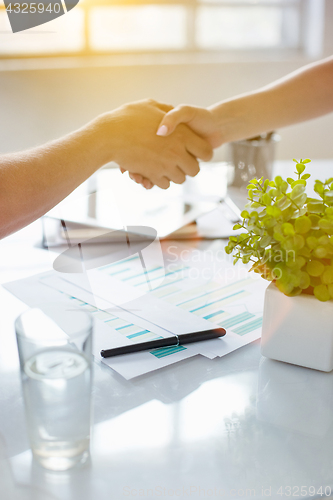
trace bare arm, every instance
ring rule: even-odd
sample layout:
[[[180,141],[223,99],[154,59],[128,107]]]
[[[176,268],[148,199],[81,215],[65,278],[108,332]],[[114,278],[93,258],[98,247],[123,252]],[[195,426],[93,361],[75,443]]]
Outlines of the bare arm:
[[[180,106],[169,112],[163,119],[159,128],[158,135],[168,135],[173,132],[175,126],[180,123],[187,123],[191,128],[209,141],[213,147],[217,147],[224,143],[244,139],[265,132],[290,125],[317,117],[333,111],[333,56],[317,63],[311,64],[300,69],[275,82],[256,91],[248,93],[223,101],[212,106],[207,109],[189,106]]]
[[[0,239],[28,224],[48,211],[103,165],[111,161],[117,162],[123,169],[135,174],[140,174],[162,188],[167,188],[171,182],[183,183],[186,175],[196,175],[199,169],[196,157],[211,159],[211,148],[208,143],[199,137],[187,127],[183,125],[166,141],[156,136],[156,129],[164,114],[162,105],[157,106],[153,101],[141,101],[123,107],[99,117],[82,128],[65,137],[28,151],[0,156]]]
[[[105,152],[96,139],[97,125],[95,123],[63,138],[37,148],[23,152],[0,156],[0,237],[4,237],[28,224],[48,211],[70,193],[96,170],[106,162]]]

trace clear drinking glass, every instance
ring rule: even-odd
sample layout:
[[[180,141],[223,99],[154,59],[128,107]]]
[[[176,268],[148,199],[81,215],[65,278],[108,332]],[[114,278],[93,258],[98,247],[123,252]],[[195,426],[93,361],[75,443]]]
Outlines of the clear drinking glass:
[[[92,343],[93,319],[87,312],[72,308],[60,303],[52,304],[43,304],[42,309],[30,309],[19,316],[15,323],[27,425],[33,456],[43,467],[53,470],[66,470],[87,459],[89,454],[91,415],[92,357]]]

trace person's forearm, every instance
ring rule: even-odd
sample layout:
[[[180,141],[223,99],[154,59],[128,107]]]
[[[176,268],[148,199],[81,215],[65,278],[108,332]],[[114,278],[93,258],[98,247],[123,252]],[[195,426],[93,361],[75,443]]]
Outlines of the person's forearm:
[[[44,214],[69,194],[80,184],[104,164],[112,159],[108,155],[113,147],[109,147],[106,151],[105,129],[102,118],[98,118],[83,128],[63,138],[25,152],[19,153],[7,154],[0,157],[0,238],[4,237],[26,225]]]
[[[219,129],[222,133],[224,143],[251,137],[269,131],[318,117],[333,111],[333,58],[331,57],[323,61],[305,67],[273,83],[254,92],[248,93],[214,105],[209,108],[213,115]]]
[[[79,130],[61,139],[28,151],[0,156],[0,239],[28,224],[48,211],[69,194],[80,184],[107,162],[115,161],[122,169],[145,178],[161,188],[169,188],[170,182],[181,183],[185,181],[186,175],[194,176],[199,172],[198,158],[208,162],[212,156],[212,149],[209,143],[185,125],[180,125],[171,137],[163,139],[156,135],[157,128],[166,111],[171,110],[171,106],[148,99],[128,104],[102,115]]]

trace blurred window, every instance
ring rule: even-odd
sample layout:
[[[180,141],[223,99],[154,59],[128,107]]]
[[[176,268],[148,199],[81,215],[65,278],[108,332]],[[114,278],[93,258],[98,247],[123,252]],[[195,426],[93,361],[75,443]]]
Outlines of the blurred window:
[[[187,16],[186,7],[179,5],[143,5],[141,6],[114,6],[92,7],[89,13],[89,40],[92,50],[101,51],[145,51],[175,49],[177,50],[186,48],[186,26]]]
[[[254,50],[264,52],[270,50],[302,50],[313,57],[319,57],[322,50],[325,0],[150,0],[81,0],[79,5],[66,14],[44,25],[12,35],[3,0],[0,0],[0,57],[11,57],[57,55],[91,55],[98,54],[170,52],[229,52]]]

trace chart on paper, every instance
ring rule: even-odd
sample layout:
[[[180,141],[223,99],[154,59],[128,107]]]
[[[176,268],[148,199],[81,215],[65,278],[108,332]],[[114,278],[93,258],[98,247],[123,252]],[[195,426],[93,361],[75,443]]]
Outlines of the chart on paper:
[[[164,277],[163,283],[149,292],[152,296],[165,301],[202,318],[227,329],[232,329],[235,334],[242,336],[261,328],[262,322],[262,314],[250,312],[246,300],[251,296],[254,280],[250,277],[240,280],[225,286],[221,286],[216,282],[210,282],[194,288],[183,291],[182,285],[188,277],[187,272],[190,266],[178,265],[172,266],[172,270],[166,272],[162,266],[153,266],[144,270],[138,271],[139,257],[137,256],[99,268],[100,271],[138,288],[146,287],[151,283]],[[243,304],[241,299],[245,299]],[[236,301],[237,305],[233,305]]]
[[[258,299],[253,300],[253,295],[262,290],[262,283],[249,277],[224,286],[219,285],[217,282],[212,282],[190,289],[183,291],[178,287],[171,285],[166,285],[162,295],[158,292],[153,291],[151,294],[157,296],[161,299],[214,323],[226,329],[230,329],[238,335],[242,336],[260,329],[262,324],[262,309],[257,307]]]
[[[84,310],[92,314],[94,318],[95,318],[102,322],[133,343],[144,341],[149,341],[162,338],[161,336],[147,329],[142,329],[142,327],[136,324],[130,322],[112,314],[109,312],[101,310],[75,297],[68,295],[68,298],[74,306]],[[155,349],[148,352],[157,358],[165,357],[186,350],[186,347],[182,346],[170,346],[169,348]]]
[[[181,265],[174,267],[172,271],[166,272],[163,266],[159,265],[155,266],[154,265],[142,267],[140,257],[138,255],[98,268],[98,271],[120,280],[122,282],[139,289],[149,290],[153,289],[157,291],[157,296],[159,296],[159,290],[163,289],[166,286],[170,286],[185,279],[184,273],[189,267]],[[164,278],[163,284],[155,287],[155,283]],[[179,290],[176,286],[174,290]]]
[[[241,279],[224,280],[191,279],[191,267],[180,264],[161,270],[158,265],[150,265],[142,269],[135,255],[131,257],[96,270],[95,271],[111,279],[116,291],[119,283],[132,283],[131,288],[143,287],[144,280],[157,278],[163,279],[157,286],[134,301],[121,307],[106,301],[102,308],[96,307],[93,293],[64,278],[64,274],[52,271],[34,278],[29,278],[6,285],[9,290],[30,306],[37,306],[40,300],[58,300],[57,295],[71,304],[89,311],[96,320],[97,325],[95,339],[97,343],[94,353],[100,359],[99,350],[170,336],[174,332],[165,328],[166,324],[175,324],[180,329],[185,329],[190,323],[192,331],[214,328],[214,325],[225,327],[227,335],[223,338],[210,341],[141,352],[101,360],[127,379],[135,377],[199,354],[211,359],[223,356],[259,338],[261,334],[261,324],[264,294],[267,284],[262,279],[254,279],[246,273]],[[150,312],[155,309],[156,316],[153,323],[144,315]],[[226,263],[226,269],[233,270],[232,264]],[[198,325],[208,325],[203,328]]]
[[[138,315],[171,332],[178,333],[170,327],[173,318],[178,325],[185,327],[187,321],[191,320],[193,331],[200,329],[209,329],[214,325],[227,329],[229,334],[245,338],[249,336],[249,341],[260,336],[262,319],[263,297],[266,285],[262,280],[247,275],[243,278],[227,283],[221,283],[217,281],[198,279],[191,279],[191,267],[180,264],[175,264],[165,270],[162,266],[141,267],[139,256],[133,256],[99,268],[98,272],[110,280],[109,286],[117,289],[119,282],[125,283],[132,288],[139,289],[151,285],[155,281],[160,281],[158,286],[143,293],[143,297],[131,302],[132,311],[134,305],[139,312],[133,312],[134,316]],[[121,309],[116,317],[108,320],[115,328],[127,335],[128,339],[142,340],[148,337],[152,338],[152,333],[149,328],[141,329],[133,321],[122,324]],[[49,285],[57,287],[88,303],[93,304],[93,297],[88,290],[82,291],[72,283],[66,285],[66,277],[63,281],[58,274],[58,284],[54,284],[54,278],[45,278]],[[158,309],[157,319],[152,317],[152,311]]]

